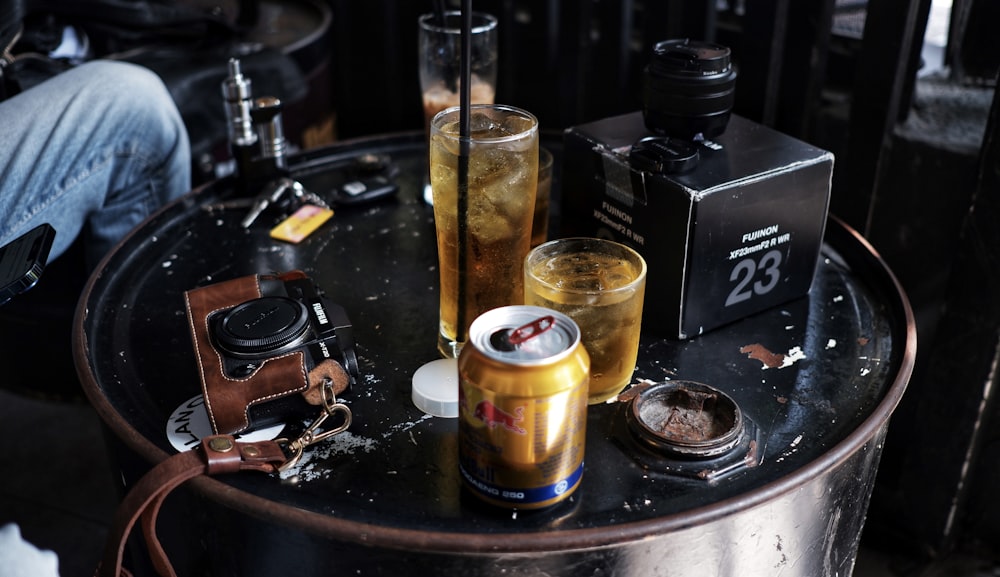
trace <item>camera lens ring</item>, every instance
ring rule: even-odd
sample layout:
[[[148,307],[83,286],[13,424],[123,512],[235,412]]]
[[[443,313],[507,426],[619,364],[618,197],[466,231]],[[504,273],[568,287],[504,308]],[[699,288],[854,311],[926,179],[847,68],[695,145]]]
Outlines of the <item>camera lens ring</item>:
[[[287,297],[269,296],[246,301],[225,312],[214,326],[214,332],[219,347],[238,358],[258,358],[282,352],[304,341],[310,327],[309,312],[302,302]]]
[[[731,52],[729,48],[719,44],[701,41],[694,41],[685,38],[665,40],[655,44],[653,49],[654,57],[650,64],[650,72],[656,76],[689,76],[697,78],[705,78],[725,82],[731,70]]]
[[[730,48],[719,44],[685,39],[672,39],[659,42],[654,47],[652,59],[644,71],[643,110],[645,124],[651,131],[679,138],[693,139],[699,136],[710,138],[724,133],[735,99],[736,72],[731,62]]]

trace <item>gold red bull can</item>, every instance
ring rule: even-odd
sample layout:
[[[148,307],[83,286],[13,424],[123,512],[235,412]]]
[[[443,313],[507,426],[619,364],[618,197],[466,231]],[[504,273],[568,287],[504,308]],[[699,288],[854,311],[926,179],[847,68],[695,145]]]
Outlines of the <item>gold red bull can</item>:
[[[492,504],[513,509],[537,509],[550,506],[569,497],[579,486],[583,475],[589,374],[589,357],[581,342],[580,330],[574,321],[564,314],[546,308],[531,306],[508,306],[491,310],[479,316],[470,326],[468,339],[459,356],[459,465],[463,482],[475,495]]]

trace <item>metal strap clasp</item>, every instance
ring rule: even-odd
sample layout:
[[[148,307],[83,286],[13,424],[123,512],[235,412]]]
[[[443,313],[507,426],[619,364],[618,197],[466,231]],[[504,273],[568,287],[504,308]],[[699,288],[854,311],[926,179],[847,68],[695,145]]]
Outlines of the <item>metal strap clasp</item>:
[[[306,429],[297,439],[291,441],[282,437],[275,441],[284,448],[286,452],[291,454],[287,461],[279,466],[278,470],[282,472],[296,465],[301,459],[304,449],[309,446],[315,444],[347,430],[352,422],[352,412],[347,405],[337,402],[331,380],[327,379],[323,386],[323,412]],[[334,428],[324,429],[323,425],[326,420],[339,413],[342,421]]]

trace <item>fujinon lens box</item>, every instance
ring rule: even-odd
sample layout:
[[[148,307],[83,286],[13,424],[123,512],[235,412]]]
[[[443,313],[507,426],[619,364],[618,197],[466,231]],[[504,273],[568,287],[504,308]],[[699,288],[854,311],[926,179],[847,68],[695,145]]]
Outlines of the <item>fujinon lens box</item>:
[[[564,132],[564,158],[561,191],[561,236],[591,236],[609,238],[635,248],[645,258],[648,267],[643,329],[669,338],[686,339],[809,293],[815,272],[826,224],[834,159],[833,154],[734,114],[724,133],[710,141],[682,142],[695,157],[661,163],[641,161],[642,157],[630,154],[638,141],[655,135],[646,129],[640,111],[569,128]]]

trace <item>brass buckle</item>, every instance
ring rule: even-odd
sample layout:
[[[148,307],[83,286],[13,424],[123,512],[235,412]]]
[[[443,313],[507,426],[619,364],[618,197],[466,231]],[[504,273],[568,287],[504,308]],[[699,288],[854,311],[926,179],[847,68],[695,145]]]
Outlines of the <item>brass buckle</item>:
[[[290,440],[286,438],[281,438],[274,440],[292,455],[287,461],[278,467],[279,472],[283,472],[297,464],[301,459],[305,448],[329,438],[348,429],[352,421],[352,412],[347,405],[337,402],[333,390],[331,380],[325,379],[323,387],[323,411],[296,440]],[[342,422],[334,428],[324,430],[322,426],[325,421],[339,412],[342,417]]]

